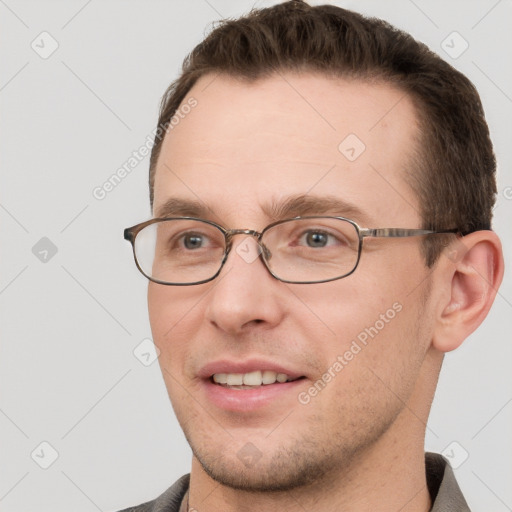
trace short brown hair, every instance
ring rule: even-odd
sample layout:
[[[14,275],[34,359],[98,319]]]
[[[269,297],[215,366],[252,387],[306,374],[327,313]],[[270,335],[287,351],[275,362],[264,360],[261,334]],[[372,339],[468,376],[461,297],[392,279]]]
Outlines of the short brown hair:
[[[408,34],[379,19],[365,17],[357,13],[331,5],[311,6],[301,0],[293,0],[269,8],[252,10],[249,14],[236,20],[223,20],[184,60],[181,76],[170,85],[162,99],[158,127],[167,126],[187,94],[199,78],[209,73],[227,75],[251,81],[266,77],[278,71],[315,71],[331,76],[384,81],[407,93],[416,106],[421,136],[414,160],[415,168],[408,172],[406,178],[419,199],[423,229],[457,229],[463,234],[490,228],[496,193],[496,162],[480,98],[474,86],[466,77]],[[427,237],[423,248],[427,266],[433,266],[443,247],[442,237]],[[154,176],[163,138],[156,137],[151,155],[149,180],[151,206],[154,198]]]

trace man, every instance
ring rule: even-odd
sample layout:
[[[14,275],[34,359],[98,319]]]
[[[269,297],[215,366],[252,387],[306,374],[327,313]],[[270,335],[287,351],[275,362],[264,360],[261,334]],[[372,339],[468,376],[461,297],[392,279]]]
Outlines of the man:
[[[137,266],[150,281],[148,292],[150,320],[162,372],[175,413],[193,452],[191,472],[154,501],[127,510],[142,511],[302,511],[469,511],[449,466],[441,456],[424,453],[425,428],[444,354],[458,347],[481,323],[490,309],[504,272],[500,241],[490,227],[495,194],[495,160],[478,93],[467,79],[417,41],[383,22],[332,6],[312,7],[298,0],[249,13],[245,18],[224,22],[190,53],[181,76],[164,95],[158,127],[166,136],[157,135],[150,162],[150,193],[154,219],[125,230],[125,237],[132,242]]]

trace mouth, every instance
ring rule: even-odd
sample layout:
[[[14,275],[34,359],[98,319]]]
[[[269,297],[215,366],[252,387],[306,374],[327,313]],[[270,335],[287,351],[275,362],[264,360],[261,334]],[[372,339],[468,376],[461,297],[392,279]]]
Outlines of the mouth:
[[[262,413],[266,407],[272,407],[269,411],[288,406],[297,400],[297,396],[305,381],[308,377],[300,370],[288,364],[282,365],[264,358],[249,358],[243,361],[237,361],[225,359],[210,362],[198,371],[198,376],[202,384],[201,388],[207,402],[224,411],[243,413],[257,412]]]
[[[294,377],[288,375],[284,373],[279,373],[272,370],[258,370],[245,373],[215,373],[210,377],[210,381],[214,384],[230,389],[243,390],[255,389],[266,386],[272,385],[277,383],[280,384],[297,381],[305,378],[304,376]]]

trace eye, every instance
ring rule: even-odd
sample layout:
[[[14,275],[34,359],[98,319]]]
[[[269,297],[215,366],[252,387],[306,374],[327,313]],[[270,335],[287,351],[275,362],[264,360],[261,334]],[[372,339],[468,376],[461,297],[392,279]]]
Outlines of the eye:
[[[203,235],[196,233],[188,233],[181,236],[181,238],[186,249],[194,249],[201,248],[202,244],[206,237]]]
[[[316,248],[322,248],[340,241],[335,237],[335,236],[327,232],[319,230],[308,230],[302,234],[299,238],[299,245],[305,245],[309,247]]]

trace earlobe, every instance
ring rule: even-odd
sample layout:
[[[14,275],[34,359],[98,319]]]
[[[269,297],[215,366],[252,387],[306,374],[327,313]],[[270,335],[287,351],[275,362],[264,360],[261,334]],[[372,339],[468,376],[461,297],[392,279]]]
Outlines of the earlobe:
[[[477,231],[453,242],[441,256],[438,264],[441,275],[442,285],[446,287],[445,300],[439,303],[434,334],[432,342],[434,348],[442,352],[447,352],[459,347],[462,343],[482,322],[490,309],[502,280],[504,267],[501,243],[497,235],[491,231]]]

